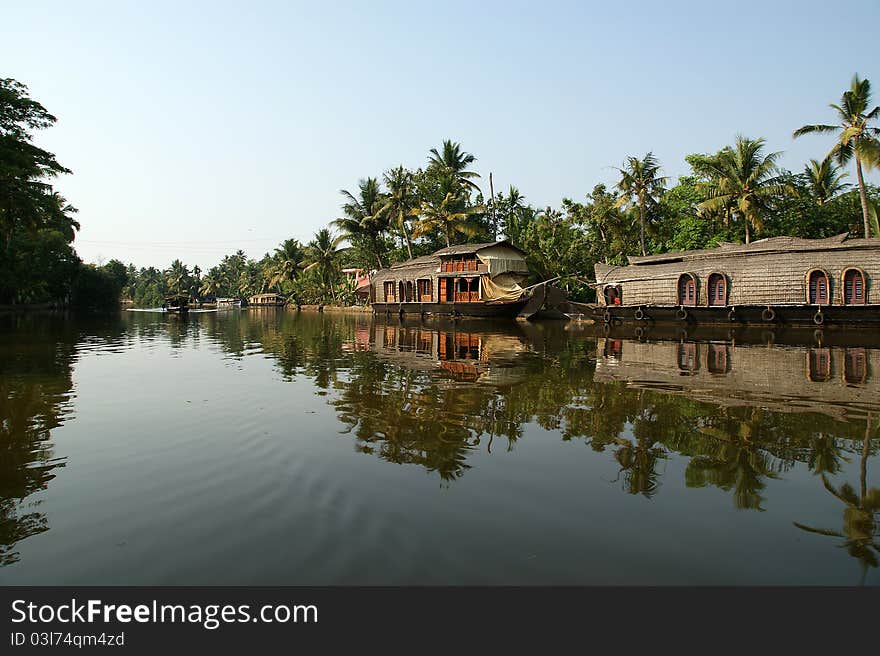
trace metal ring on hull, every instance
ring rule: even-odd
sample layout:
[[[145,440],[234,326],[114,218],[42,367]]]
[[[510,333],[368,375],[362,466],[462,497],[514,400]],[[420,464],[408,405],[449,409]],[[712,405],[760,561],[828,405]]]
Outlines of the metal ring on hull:
[[[820,308],[812,317],[813,323],[820,326],[824,324],[825,320],[824,314],[822,312]]]
[[[766,322],[773,322],[776,318],[776,312],[771,306],[767,306],[762,312],[762,320]]]
[[[642,307],[641,306],[636,309],[636,310],[634,314],[634,318],[639,321],[644,320],[645,316],[645,314]]]
[[[688,316],[689,316],[688,312],[684,307],[680,307],[677,311],[676,313],[676,317],[677,319],[682,321],[687,320]]]

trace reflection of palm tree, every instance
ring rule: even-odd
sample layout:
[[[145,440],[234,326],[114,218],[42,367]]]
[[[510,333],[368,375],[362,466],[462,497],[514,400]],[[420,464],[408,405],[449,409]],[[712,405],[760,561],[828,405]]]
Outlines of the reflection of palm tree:
[[[795,522],[795,526],[807,532],[840,538],[844,540],[842,545],[850,555],[858,560],[862,567],[862,584],[869,568],[878,567],[878,554],[880,554],[880,544],[877,539],[880,534],[880,488],[867,488],[867,461],[869,454],[871,427],[871,417],[869,416],[866,427],[860,470],[860,489],[858,494],[848,482],[844,482],[838,488],[833,487],[823,472],[822,479],[824,488],[845,505],[842,531],[814,528]]]

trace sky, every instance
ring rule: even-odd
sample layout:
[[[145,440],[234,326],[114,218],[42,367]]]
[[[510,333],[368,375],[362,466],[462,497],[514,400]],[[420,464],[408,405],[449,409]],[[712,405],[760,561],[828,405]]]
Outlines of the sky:
[[[880,61],[877,38],[880,10],[878,1],[646,2],[382,2],[224,2],[42,1],[6,0],[0,28],[0,76],[22,81],[59,122],[35,139],[74,173],[57,180],[57,187],[78,210],[82,228],[74,245],[85,262],[105,262],[113,257],[140,266],[167,267],[175,257],[205,270],[239,248],[256,259],[290,236],[304,241],[341,214],[339,189],[356,189],[358,180],[400,165],[423,167],[429,150],[452,138],[474,155],[484,188],[492,171],[496,192],[513,183],[535,207],[558,206],[564,197],[582,199],[599,182],[612,185],[625,157],[653,152],[671,178],[687,173],[686,154],[717,151],[740,135],[766,138],[769,150],[783,151],[782,165],[800,171],[808,158],[822,158],[832,145],[832,136],[790,137],[804,123],[833,122],[830,102],[837,102],[855,73],[876,81],[875,101],[880,102]]]

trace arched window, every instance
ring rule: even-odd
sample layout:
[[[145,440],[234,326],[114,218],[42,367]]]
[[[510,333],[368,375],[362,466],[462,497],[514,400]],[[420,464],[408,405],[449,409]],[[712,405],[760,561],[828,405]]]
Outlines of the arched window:
[[[810,381],[817,382],[824,382],[830,379],[831,375],[831,353],[829,348],[817,348],[809,350],[808,357],[808,376]]]
[[[860,269],[850,268],[844,271],[843,282],[843,301],[845,305],[866,304],[866,282],[864,274]]]
[[[622,305],[622,292],[620,286],[607,285],[604,290],[606,305]]]
[[[818,305],[830,305],[830,289],[829,280],[827,274],[822,270],[817,269],[810,272],[808,280],[808,303]]]
[[[727,305],[727,281],[724,275],[717,273],[712,273],[708,279],[708,305],[713,306],[723,306]]]
[[[678,305],[689,306],[695,306],[697,303],[697,289],[696,280],[694,276],[690,274],[683,274],[679,277],[678,284]]]

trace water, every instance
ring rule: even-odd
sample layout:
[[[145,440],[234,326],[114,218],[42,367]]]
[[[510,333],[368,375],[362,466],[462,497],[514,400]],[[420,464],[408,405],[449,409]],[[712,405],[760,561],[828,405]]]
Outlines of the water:
[[[779,335],[608,335],[577,325],[377,320],[367,315],[298,314],[273,308],[199,314],[184,318],[155,313],[125,313],[105,320],[53,315],[0,316],[0,584],[809,584],[876,585],[880,499],[880,350],[854,336],[806,332],[779,344]]]

